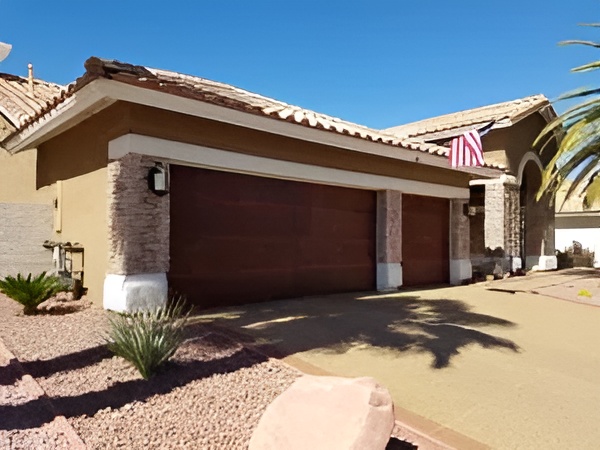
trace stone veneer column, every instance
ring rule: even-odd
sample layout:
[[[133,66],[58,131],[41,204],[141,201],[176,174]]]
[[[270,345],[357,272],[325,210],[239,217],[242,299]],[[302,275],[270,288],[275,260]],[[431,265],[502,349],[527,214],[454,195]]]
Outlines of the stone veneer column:
[[[402,192],[387,190],[377,192],[377,222],[376,226],[377,254],[377,263],[376,280],[377,290],[394,290],[402,285]]]
[[[463,281],[472,279],[472,269],[470,257],[470,234],[469,217],[465,213],[469,203],[469,199],[452,199],[450,202],[450,259],[449,263],[450,279],[450,284],[461,284]]]
[[[484,231],[485,247],[494,250],[498,248],[502,249],[507,260],[513,262],[509,270],[521,269],[520,246],[521,235],[520,224],[520,192],[518,182],[513,176],[504,175],[498,179],[485,184],[485,218]]]
[[[155,166],[155,158],[130,153],[108,164],[108,233],[109,237],[108,256],[108,270],[104,285],[104,308],[118,311],[131,311],[165,305],[167,298],[167,274],[169,267],[169,240],[170,208],[169,195],[157,196],[148,189],[147,178],[149,169]]]
[[[504,222],[505,226],[504,231],[504,246],[507,256],[514,257],[520,257],[521,226],[520,203],[520,188],[516,180],[504,184],[504,207],[505,213]]]

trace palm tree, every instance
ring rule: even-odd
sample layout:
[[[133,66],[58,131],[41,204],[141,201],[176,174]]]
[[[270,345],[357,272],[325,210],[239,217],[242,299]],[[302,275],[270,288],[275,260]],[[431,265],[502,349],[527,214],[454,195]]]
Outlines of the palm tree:
[[[600,177],[596,177],[600,172],[600,88],[580,88],[560,96],[557,101],[572,99],[585,98],[583,102],[569,109],[555,119],[546,126],[536,140],[533,146],[542,145],[542,152],[545,146],[556,137],[559,144],[557,152],[544,170],[541,187],[538,193],[538,200],[546,191],[555,194],[562,184],[569,184],[566,192],[565,199],[575,192],[585,193],[587,201],[591,203],[600,198]],[[585,72],[600,69],[600,61],[596,61],[574,68],[571,72]],[[600,48],[600,43],[591,41],[577,40],[562,41],[559,45],[582,45]],[[583,24],[583,26],[600,27],[599,23]]]

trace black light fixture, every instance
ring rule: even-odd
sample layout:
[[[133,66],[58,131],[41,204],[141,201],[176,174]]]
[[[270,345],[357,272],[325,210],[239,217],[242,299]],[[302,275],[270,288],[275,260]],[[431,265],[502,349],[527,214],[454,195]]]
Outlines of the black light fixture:
[[[161,196],[168,194],[168,172],[166,167],[160,162],[156,162],[154,167],[150,168],[148,175],[148,186],[151,191],[156,195]]]

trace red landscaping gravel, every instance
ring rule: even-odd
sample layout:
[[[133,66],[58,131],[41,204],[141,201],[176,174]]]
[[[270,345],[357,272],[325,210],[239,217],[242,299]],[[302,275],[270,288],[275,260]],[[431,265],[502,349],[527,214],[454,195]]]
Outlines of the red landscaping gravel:
[[[254,352],[209,326],[200,324],[188,327],[188,338],[162,372],[145,382],[132,367],[106,350],[103,338],[107,328],[107,312],[94,307],[63,315],[22,316],[20,305],[0,294],[0,337],[21,363],[24,370],[33,376],[45,392],[51,406],[49,411],[46,398],[31,398],[19,393],[20,378],[6,366],[0,368],[0,448],[29,449],[60,449],[67,445],[61,430],[54,429],[54,413],[65,416],[89,449],[125,448],[130,449],[246,449],[252,433],[267,405],[301,374],[287,365]],[[25,417],[16,423],[7,418]]]

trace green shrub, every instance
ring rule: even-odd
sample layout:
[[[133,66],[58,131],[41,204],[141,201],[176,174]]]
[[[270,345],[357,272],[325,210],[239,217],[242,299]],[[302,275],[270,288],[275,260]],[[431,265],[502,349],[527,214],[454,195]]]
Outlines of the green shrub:
[[[115,354],[130,362],[139,372],[144,379],[148,379],[163,364],[172,356],[183,341],[183,332],[189,313],[184,313],[184,300],[180,299],[166,307],[132,313],[117,314],[110,318],[110,327],[107,339],[108,348]]]
[[[18,273],[16,277],[8,276],[0,280],[0,291],[19,303],[24,307],[23,312],[28,315],[36,313],[37,306],[57,293],[63,291],[68,291],[69,287],[63,280],[55,276],[46,276],[46,272],[43,272],[33,278],[31,273],[25,278]]]

